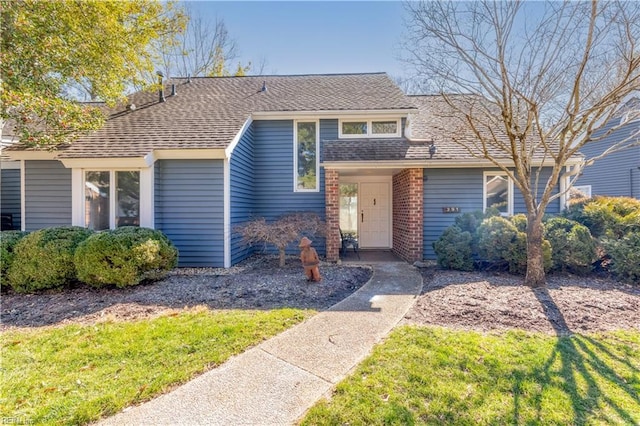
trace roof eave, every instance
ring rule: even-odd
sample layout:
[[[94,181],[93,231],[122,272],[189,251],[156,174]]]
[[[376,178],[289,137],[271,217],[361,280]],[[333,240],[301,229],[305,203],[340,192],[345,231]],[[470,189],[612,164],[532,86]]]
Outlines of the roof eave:
[[[371,117],[384,116],[403,116],[418,110],[414,108],[400,108],[396,109],[376,109],[354,110],[311,110],[289,111],[254,111],[252,114],[252,119],[257,120],[296,119],[309,117],[316,118],[331,118],[352,116],[356,116],[360,117],[365,116]]]

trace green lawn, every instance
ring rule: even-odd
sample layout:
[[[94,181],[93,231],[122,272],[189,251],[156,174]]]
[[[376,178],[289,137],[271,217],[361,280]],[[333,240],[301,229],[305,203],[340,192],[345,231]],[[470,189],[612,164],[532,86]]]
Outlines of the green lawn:
[[[518,332],[485,335],[480,333],[428,327],[403,327],[395,330],[385,342],[375,348],[373,354],[359,366],[353,375],[340,383],[330,401],[322,401],[311,409],[302,424],[360,425],[381,424],[409,425],[414,424],[496,425],[517,424],[524,425],[640,424],[640,332],[634,331],[557,338],[541,334]]]
[[[229,358],[301,321],[311,315],[311,311],[288,309],[265,311],[236,311],[212,312],[204,309],[155,319],[123,323],[106,323],[90,326],[69,325],[64,327],[5,332],[0,337],[2,352],[2,380],[0,386],[0,417],[16,421],[42,423],[73,424],[84,423],[116,413],[128,405],[138,403],[158,395],[223,362]]]

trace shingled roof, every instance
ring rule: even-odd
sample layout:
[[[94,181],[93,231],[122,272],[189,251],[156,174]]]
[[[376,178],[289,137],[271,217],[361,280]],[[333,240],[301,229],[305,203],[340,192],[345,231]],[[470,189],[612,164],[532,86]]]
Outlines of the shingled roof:
[[[241,129],[248,118],[255,113],[385,110],[405,110],[414,108],[411,102],[385,73],[365,74],[305,75],[281,76],[225,77],[175,79],[170,82],[176,85],[176,95],[172,97],[170,84],[165,89],[165,102],[159,102],[158,93],[140,92],[129,97],[128,104],[135,104],[135,110],[127,109],[124,104],[111,111],[104,127],[81,138],[69,146],[60,149],[58,158],[141,157],[155,150],[168,149],[205,149],[226,148]],[[261,90],[264,82],[267,91]]]

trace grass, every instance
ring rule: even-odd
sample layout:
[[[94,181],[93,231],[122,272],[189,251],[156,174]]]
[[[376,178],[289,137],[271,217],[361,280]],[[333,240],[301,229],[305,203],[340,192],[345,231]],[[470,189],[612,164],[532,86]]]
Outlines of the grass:
[[[375,348],[372,355],[358,367],[354,374],[339,384],[330,401],[323,400],[311,409],[301,424],[360,425],[392,424],[401,425],[423,424],[488,425],[519,424],[534,425],[640,424],[640,331],[624,331],[595,335],[574,335],[568,338],[521,332],[510,332],[488,335],[467,331],[454,331],[432,327],[402,327],[395,330],[384,343]]]
[[[102,323],[90,326],[69,325],[63,327],[4,332],[0,337],[2,348],[2,382],[0,386],[0,417],[14,421],[62,424],[83,424],[118,412],[127,406],[150,399],[225,361],[229,358],[303,320],[311,311],[284,309],[265,311],[235,311],[215,312],[202,309],[158,318],[125,323]]]

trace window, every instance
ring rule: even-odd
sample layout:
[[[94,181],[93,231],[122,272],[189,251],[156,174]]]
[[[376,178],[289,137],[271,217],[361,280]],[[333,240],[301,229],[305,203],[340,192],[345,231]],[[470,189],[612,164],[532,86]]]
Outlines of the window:
[[[490,208],[495,208],[504,216],[508,216],[513,214],[513,184],[506,174],[495,172],[484,172],[484,201],[483,210]]]
[[[123,226],[140,226],[140,171],[86,171],[84,177],[84,226],[94,230],[103,230]]]
[[[318,166],[318,123],[315,121],[301,121],[295,123],[295,153],[294,157],[295,179],[295,191],[303,192],[306,191],[319,191]]]
[[[400,120],[396,119],[387,119],[385,120],[340,120],[339,131],[339,137],[342,138],[365,137],[400,137]]]

